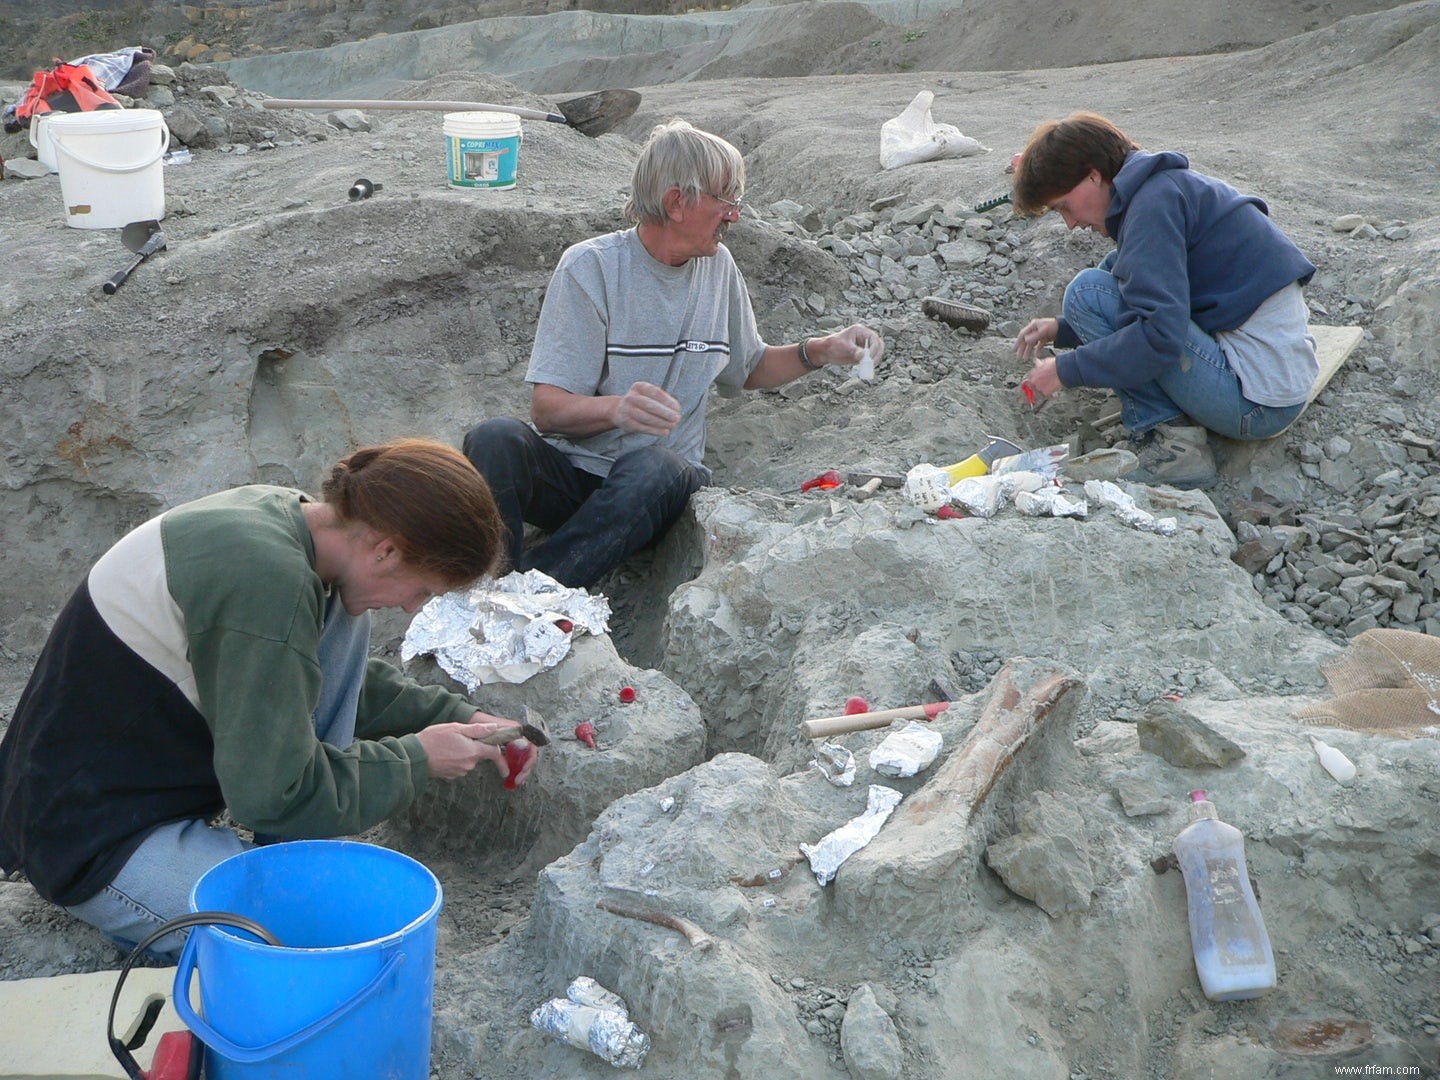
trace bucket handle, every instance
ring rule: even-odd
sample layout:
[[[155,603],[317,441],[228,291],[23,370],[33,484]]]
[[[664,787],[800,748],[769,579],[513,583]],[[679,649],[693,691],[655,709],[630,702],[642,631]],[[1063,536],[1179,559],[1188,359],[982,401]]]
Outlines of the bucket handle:
[[[161,118],[160,125],[161,140],[153,155],[134,165],[117,166],[90,160],[65,145],[63,139],[55,138],[52,131],[50,141],[54,147],[82,165],[102,172],[121,173],[133,172],[151,166],[162,157],[168,147],[170,139],[170,131]]]
[[[193,934],[187,939],[179,960],[172,993],[172,1003],[179,1018],[208,1047],[230,1061],[246,1064],[262,1062],[281,1054],[320,1034],[370,998],[406,959],[402,950],[394,953],[370,982],[352,997],[326,1015],[295,1032],[260,1046],[247,1047],[237,1044],[218,1032],[191,1008],[189,990],[196,963],[197,937]]]

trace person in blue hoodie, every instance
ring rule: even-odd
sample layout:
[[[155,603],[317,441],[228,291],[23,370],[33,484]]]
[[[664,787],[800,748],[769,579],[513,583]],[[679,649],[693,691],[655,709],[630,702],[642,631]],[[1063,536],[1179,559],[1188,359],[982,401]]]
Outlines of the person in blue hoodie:
[[[1147,152],[1105,118],[1085,111],[1038,126],[1015,165],[1011,199],[1019,215],[1058,212],[1069,229],[1087,228],[1116,242],[1099,266],[1080,272],[1067,287],[1060,317],[1036,318],[1023,327],[1014,344],[1015,355],[1034,363],[1027,380],[1044,397],[1074,386],[1114,389],[1141,465],[1129,478],[1190,488],[1211,486],[1218,477],[1206,430],[1235,440],[1265,439],[1281,433],[1304,410],[1318,372],[1314,340],[1307,331],[1308,312],[1301,290],[1317,270],[1269,217],[1266,202],[1192,169],[1181,152]]]

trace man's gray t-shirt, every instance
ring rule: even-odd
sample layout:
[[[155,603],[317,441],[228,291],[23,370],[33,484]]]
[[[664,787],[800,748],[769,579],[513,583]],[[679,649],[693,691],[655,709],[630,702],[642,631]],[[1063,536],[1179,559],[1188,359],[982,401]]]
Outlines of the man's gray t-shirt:
[[[682,416],[674,431],[664,437],[612,430],[577,440],[547,434],[546,439],[569,456],[577,467],[604,477],[620,454],[653,444],[664,445],[703,470],[708,392],[713,383],[724,397],[737,395],[765,352],[742,275],[723,244],[715,256],[692,258],[679,267],[662,264],[648,253],[634,228],[590,239],[568,248],[559,261],[542,306],[526,380],[586,396],[621,395],[639,380],[660,386],[679,402]]]

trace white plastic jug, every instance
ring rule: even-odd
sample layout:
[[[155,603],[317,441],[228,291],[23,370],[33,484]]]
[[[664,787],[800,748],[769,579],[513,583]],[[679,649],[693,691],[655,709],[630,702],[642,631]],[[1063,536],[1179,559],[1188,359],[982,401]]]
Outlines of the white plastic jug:
[[[1276,973],[1272,949],[1249,878],[1244,853],[1244,838],[1240,830],[1219,820],[1214,806],[1202,789],[1190,793],[1189,825],[1177,835],[1172,845],[1185,880],[1192,947],[1196,968],[1205,996],[1214,1001],[1246,1000],[1260,996],[1276,987]]]

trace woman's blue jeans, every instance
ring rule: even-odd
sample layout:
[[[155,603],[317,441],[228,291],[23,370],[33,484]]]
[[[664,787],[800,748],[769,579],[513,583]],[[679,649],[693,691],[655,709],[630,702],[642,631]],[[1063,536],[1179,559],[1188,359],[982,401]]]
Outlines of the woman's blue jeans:
[[[1135,436],[1143,435],[1157,425],[1185,417],[1219,435],[1241,440],[1257,440],[1273,437],[1289,426],[1305,407],[1304,403],[1282,407],[1259,405],[1244,398],[1238,378],[1216,339],[1190,321],[1181,363],[1168,366],[1155,381],[1114,391],[1121,402],[1123,425]],[[1066,321],[1085,344],[1117,332],[1121,308],[1119,286],[1108,268],[1113,261],[1113,253],[1097,268],[1080,271],[1064,292],[1063,313]]]
[[[510,563],[514,570],[538,569],[566,586],[589,588],[624,559],[661,538],[683,512],[691,495],[707,481],[706,474],[666,447],[652,446],[620,455],[605,478],[576,467],[564,453],[546,441],[527,424],[512,418],[493,418],[473,427],[464,438],[464,453],[487,480],[508,529]],[[551,534],[529,550],[524,549],[524,526],[528,521]]]

